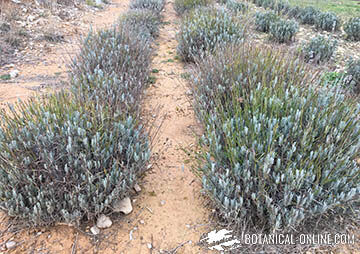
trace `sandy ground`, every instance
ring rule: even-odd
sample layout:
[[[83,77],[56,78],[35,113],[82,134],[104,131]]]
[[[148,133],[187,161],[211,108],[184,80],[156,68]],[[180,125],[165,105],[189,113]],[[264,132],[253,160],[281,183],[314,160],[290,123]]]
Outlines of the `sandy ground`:
[[[164,13],[164,25],[156,42],[157,48],[153,61],[153,69],[160,70],[156,75],[157,82],[148,89],[146,99],[144,103],[144,118],[149,118],[157,130],[151,134],[157,134],[153,150],[152,168],[148,172],[140,184],[142,191],[138,196],[133,197],[134,211],[129,216],[112,215],[114,225],[94,238],[89,232],[90,223],[83,232],[65,225],[46,228],[39,228],[11,233],[7,231],[7,224],[8,218],[4,213],[0,213],[0,250],[16,253],[148,253],[208,253],[197,245],[202,234],[209,231],[208,224],[209,213],[205,205],[206,201],[199,195],[201,187],[199,181],[184,163],[186,156],[181,148],[189,148],[196,141],[193,133],[196,123],[193,111],[185,93],[187,89],[179,77],[184,70],[182,65],[178,60],[174,60],[177,43],[175,37],[178,19],[172,7],[172,3],[168,1]],[[13,67],[20,71],[20,76],[11,82],[0,83],[0,97],[2,103],[13,102],[19,99],[24,99],[35,93],[48,92],[58,88],[58,80],[66,80],[66,64],[69,60],[69,55],[76,53],[78,35],[74,35],[72,42],[65,45],[57,45],[44,57],[35,63],[19,65]],[[108,26],[115,22],[120,13],[127,10],[129,1],[115,0],[113,4],[104,11],[99,13],[85,15],[83,18],[96,29]],[[17,247],[7,251],[4,244],[9,241],[17,242]],[[54,82],[53,86],[44,84],[44,78]]]

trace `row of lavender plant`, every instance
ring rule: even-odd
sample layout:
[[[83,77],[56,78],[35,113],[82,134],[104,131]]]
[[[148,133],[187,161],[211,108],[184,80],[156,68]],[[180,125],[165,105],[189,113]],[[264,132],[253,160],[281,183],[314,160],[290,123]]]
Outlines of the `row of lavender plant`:
[[[139,177],[143,173],[150,156],[150,148],[147,134],[143,129],[139,117],[140,103],[149,78],[149,71],[152,52],[151,45],[161,20],[160,12],[164,6],[164,1],[154,0],[134,0],[131,4],[131,10],[120,17],[119,21],[111,28],[96,32],[92,31],[84,38],[79,52],[72,62],[70,68],[70,89],[20,102],[1,111],[0,148],[0,208],[6,211],[10,216],[23,221],[28,225],[43,225],[61,222],[78,225],[84,220],[91,220],[102,214],[111,213],[114,202],[127,196]]]

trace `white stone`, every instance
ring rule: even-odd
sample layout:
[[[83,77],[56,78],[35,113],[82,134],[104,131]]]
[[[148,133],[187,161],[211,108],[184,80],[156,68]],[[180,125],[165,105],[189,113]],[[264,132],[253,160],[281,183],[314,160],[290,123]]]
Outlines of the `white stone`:
[[[137,193],[141,192],[141,188],[137,183],[136,185],[135,183],[134,188]]]
[[[152,244],[151,243],[147,243],[147,245],[148,249],[152,249]]]
[[[163,200],[160,202],[161,206],[164,206],[166,202]]]
[[[14,78],[18,76],[19,75],[19,71],[17,70],[12,70],[12,72],[11,70],[9,74],[11,78]]]
[[[95,225],[90,228],[90,232],[94,235],[98,235],[100,233],[100,229]]]
[[[102,0],[95,0],[96,5],[101,5],[103,3]]]
[[[104,228],[109,228],[112,224],[112,220],[111,222],[110,218],[103,214],[102,214],[98,217],[97,221],[96,226],[101,229]]]
[[[113,210],[116,212],[121,212],[125,214],[126,215],[132,212],[133,208],[132,207],[131,201],[129,197],[127,197],[123,199],[114,203]]]
[[[33,22],[34,21],[36,17],[33,15],[29,15],[27,19],[29,22]]]
[[[11,249],[12,249],[16,246],[16,242],[12,241],[8,241],[5,245],[8,250]]]

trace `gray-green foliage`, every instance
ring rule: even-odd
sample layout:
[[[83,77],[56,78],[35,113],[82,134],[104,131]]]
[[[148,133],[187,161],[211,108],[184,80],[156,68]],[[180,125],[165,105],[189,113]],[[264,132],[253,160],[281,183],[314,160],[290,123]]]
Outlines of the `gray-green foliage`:
[[[228,0],[226,3],[226,7],[230,10],[236,13],[236,12],[245,13],[249,8],[248,4],[244,2],[240,2],[236,0]]]
[[[273,9],[278,15],[282,14],[284,15],[286,14],[290,11],[291,7],[290,3],[288,1],[284,1],[280,0],[281,1],[277,1],[275,5],[274,4]]]
[[[190,12],[183,18],[177,38],[179,43],[178,45],[177,52],[183,61],[194,61],[195,58],[212,51],[216,48],[218,44],[231,41],[234,42],[239,42],[243,40],[245,35],[245,25],[238,16],[229,14],[225,9],[199,8]]]
[[[297,17],[302,24],[305,24],[314,25],[317,17],[320,13],[320,10],[316,8],[311,6],[304,7],[306,8],[301,9],[299,16]]]
[[[302,8],[298,6],[294,6],[290,8],[287,14],[288,17],[291,18],[299,19],[300,16],[302,12]]]
[[[338,31],[341,25],[341,21],[339,17],[335,14],[331,12],[320,12],[317,16],[315,20],[315,25],[316,29],[332,32],[334,31]]]
[[[123,25],[124,23],[109,29],[96,32],[91,31],[84,40],[79,53],[74,59],[71,65],[71,78],[73,87],[82,87],[86,90],[91,90],[90,87],[95,87],[92,80],[100,78],[95,75],[96,70],[101,70],[108,78],[109,76],[116,77],[116,81],[112,80],[109,82],[115,82],[115,91],[118,87],[126,84],[130,86],[129,92],[134,91],[141,91],[148,80],[151,51],[149,40]],[[102,99],[107,100],[105,95]],[[120,94],[116,94],[118,97]]]
[[[178,15],[181,15],[195,8],[202,6],[206,6],[212,3],[212,0],[175,0],[174,4],[174,8]]]
[[[344,30],[347,35],[347,38],[354,41],[360,41],[360,17],[354,17],[356,18],[352,18],[345,23],[344,26]]]
[[[143,26],[142,19],[135,19],[133,23],[128,20],[109,29],[96,32],[91,31],[83,41],[81,49],[70,65],[70,91],[57,93],[39,99],[33,98],[27,102],[19,102],[16,107],[1,111],[0,146],[0,208],[6,211],[10,216],[23,220],[26,224],[41,225],[63,222],[79,225],[82,220],[91,220],[102,214],[111,213],[114,202],[127,196],[139,177],[144,171],[150,155],[149,141],[139,122],[139,107],[149,76],[150,59],[152,52],[147,27]],[[151,20],[151,24],[158,26],[159,22]]]
[[[330,38],[325,38],[324,36],[318,35],[310,40],[310,42],[305,46],[303,50],[304,54],[304,58],[306,62],[313,61],[311,62],[319,63],[327,61],[329,61],[335,52],[337,47],[337,40],[333,40]]]
[[[287,0],[253,0],[252,2],[256,5],[260,7],[262,7],[266,9],[271,9],[280,15],[281,14],[286,14],[291,8],[291,6]]]
[[[128,195],[130,189],[136,182],[137,178],[143,171],[150,155],[148,143],[141,129],[131,117],[124,118],[92,103],[82,105],[72,100],[72,95],[67,93],[58,93],[41,99],[33,99],[27,102],[22,102],[9,113],[3,110],[1,114],[2,123],[0,133],[0,207],[7,211],[9,215],[33,225],[43,225],[58,222],[64,222],[78,225],[83,219],[93,219],[100,214],[109,212],[113,202]]]
[[[124,77],[124,75],[118,75],[118,73],[107,73],[99,69],[95,69],[93,73],[91,74],[80,73],[75,76],[71,77],[71,90],[74,95],[74,99],[83,104],[90,103],[103,107],[114,114],[119,111],[126,115],[136,118],[140,112],[139,111],[139,101],[141,101],[143,97],[143,91],[148,84],[139,82],[135,77]]]
[[[271,9],[276,5],[276,1],[274,0],[253,0],[253,3],[258,6],[261,7],[266,8],[264,9],[271,8]]]
[[[256,12],[255,15],[255,27],[257,31],[266,32],[268,32],[270,28],[270,25],[274,23],[280,19],[274,12],[270,11],[266,12]]]
[[[130,30],[146,37],[155,38],[158,36],[159,30],[159,26],[161,22],[160,16],[152,11],[147,9],[134,9],[129,11],[123,15],[119,19],[119,23],[123,26],[127,27]]]
[[[299,29],[299,26],[297,22],[293,20],[282,20],[282,19],[278,21],[271,24],[269,30],[270,38],[280,43],[286,43],[292,41]]]
[[[337,91],[324,91],[306,85],[304,77],[309,71],[294,59],[288,56],[282,59],[274,52],[240,47],[226,49],[199,62],[193,83],[193,90],[203,96],[194,96],[199,114],[206,130],[200,143],[204,148],[198,157],[203,175],[203,187],[215,202],[223,218],[233,225],[242,225],[248,223],[272,232],[276,230],[286,230],[331,211],[342,213],[352,206],[359,204],[360,182],[360,170],[354,159],[359,158],[360,138],[360,125],[357,121],[360,109],[356,104],[347,100]],[[282,75],[292,70],[291,81]],[[210,100],[214,106],[208,108]],[[226,79],[231,75],[233,81]],[[216,65],[216,73],[212,72]],[[219,78],[221,74],[226,78]]]
[[[243,47],[229,44],[225,44],[224,46],[215,51],[214,55],[209,56],[201,60],[197,60],[197,66],[194,78],[193,93],[194,97],[198,99],[195,110],[199,118],[204,121],[209,112],[214,112],[217,105],[217,101],[221,100],[222,105],[230,96],[232,84],[242,84],[244,91],[249,91],[247,90],[259,83],[272,83],[275,73],[279,82],[284,83],[288,82],[289,84],[298,85],[305,83],[312,80],[312,74],[297,61],[286,61],[287,56],[267,49],[260,48],[246,44]],[[281,68],[286,64],[288,68]]]
[[[163,0],[132,0],[130,4],[130,8],[133,9],[148,9],[158,14],[160,14],[163,9],[165,5],[165,1]]]
[[[360,91],[360,59],[357,60],[353,59],[349,61],[349,62],[346,69],[346,72],[348,76],[348,80],[350,84],[356,91]]]

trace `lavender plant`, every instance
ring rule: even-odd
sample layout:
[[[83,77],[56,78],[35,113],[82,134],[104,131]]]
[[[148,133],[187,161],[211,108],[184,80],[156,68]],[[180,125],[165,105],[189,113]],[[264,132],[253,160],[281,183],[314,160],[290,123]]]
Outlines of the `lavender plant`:
[[[165,5],[165,1],[163,0],[132,0],[130,5],[130,9],[147,9],[152,11],[157,14],[160,14],[162,10],[163,10]]]
[[[321,12],[320,10],[316,8],[311,6],[308,6],[302,9],[301,10],[298,17],[297,17],[302,24],[305,24],[314,25],[317,17]]]
[[[152,53],[150,46],[150,42],[147,38],[133,32],[128,28],[123,25],[119,25],[107,30],[102,30],[96,33],[91,31],[84,40],[79,53],[74,59],[70,66],[71,74],[72,86],[77,87],[92,80],[96,70],[101,70],[104,74],[116,76],[118,81],[125,80],[131,82],[131,86],[135,86],[135,91],[142,90],[148,80],[150,65],[150,57]],[[90,88],[93,85],[89,84]],[[121,85],[119,82],[117,85]]]
[[[175,0],[174,4],[174,8],[175,10],[178,15],[183,15],[184,13],[194,9],[201,6],[207,6],[212,3],[212,0]]]
[[[288,17],[291,18],[299,19],[301,15],[302,11],[302,8],[298,6],[294,6],[290,8],[287,14]]]
[[[192,87],[200,96],[194,96],[197,109],[206,130],[201,140],[202,150],[199,155],[200,169],[203,175],[203,187],[214,201],[222,218],[234,226],[245,224],[271,232],[301,227],[302,223],[330,212],[343,213],[360,204],[360,169],[354,160],[359,157],[360,137],[360,125],[358,121],[360,107],[337,91],[306,85],[309,72],[300,62],[289,56],[281,56],[271,50],[261,51],[255,48],[239,46],[229,46],[218,51],[215,56],[209,56],[198,63],[198,67],[195,71]]]
[[[348,63],[346,69],[347,78],[348,82],[352,88],[354,88],[355,91],[359,92],[360,88],[360,59],[351,59]]]
[[[354,17],[347,21],[344,25],[344,30],[347,35],[347,38],[354,41],[360,41],[360,17]]]
[[[322,62],[329,61],[335,52],[336,50],[337,44],[337,40],[333,40],[329,38],[328,39],[323,36],[319,35],[313,38],[312,38],[310,42],[305,46],[303,50],[304,54],[304,58],[306,62],[312,61],[318,64]]]
[[[270,37],[271,39],[280,43],[286,43],[291,42],[294,38],[299,29],[298,23],[296,21],[292,20],[282,20],[282,19],[278,21],[271,24],[269,30]]]
[[[245,24],[241,23],[239,17],[230,14],[224,9],[200,8],[192,11],[183,18],[177,38],[179,43],[177,50],[179,55],[183,61],[190,62],[194,61],[195,58],[212,51],[216,48],[218,44],[231,41],[235,42],[239,42],[243,40],[245,35]]]
[[[159,33],[159,26],[161,23],[161,19],[159,15],[150,10],[146,9],[133,9],[122,15],[120,17],[118,22],[120,26],[123,26],[132,31],[136,33],[142,37],[142,36],[153,39],[157,37]]]
[[[315,25],[316,29],[322,30],[330,32],[338,31],[339,30],[341,25],[341,21],[339,17],[335,14],[331,12],[322,12],[318,14],[315,20]]]
[[[226,3],[226,7],[230,10],[236,13],[246,13],[244,12],[248,11],[249,7],[247,3],[241,2],[234,0],[228,0]]]
[[[266,12],[256,12],[255,15],[255,27],[257,31],[264,32],[269,32],[270,26],[272,24],[276,22],[280,19],[274,12],[270,11]]]
[[[113,114],[104,108],[92,103],[81,105],[72,100],[72,94],[61,92],[38,99],[33,98],[27,102],[21,102],[9,109],[10,113],[2,110],[0,114],[2,122],[0,132],[0,208],[4,210],[11,216],[22,220],[31,225],[45,225],[57,222],[63,222],[78,225],[81,221],[93,219],[100,214],[110,212],[112,204],[117,200],[129,195],[129,191],[136,182],[139,175],[143,173],[150,154],[148,142],[140,126],[130,117],[124,118],[121,113]]]

